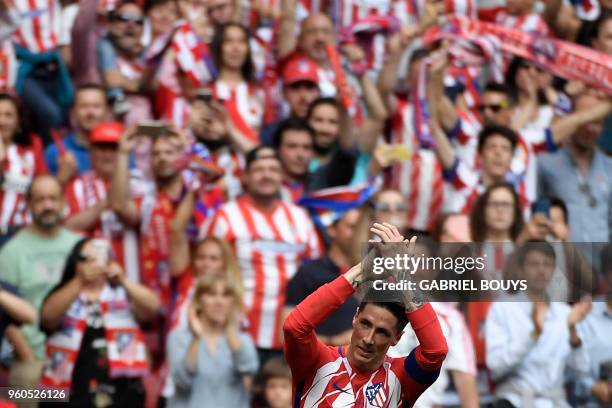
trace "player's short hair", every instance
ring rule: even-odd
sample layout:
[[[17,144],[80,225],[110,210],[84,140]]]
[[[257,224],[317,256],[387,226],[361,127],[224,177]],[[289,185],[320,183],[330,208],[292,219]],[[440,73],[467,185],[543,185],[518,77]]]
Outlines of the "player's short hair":
[[[365,308],[369,304],[384,308],[390,312],[397,319],[396,330],[399,332],[403,331],[409,321],[406,314],[406,308],[402,299],[398,291],[385,289],[383,290],[377,290],[372,287],[366,293],[358,308],[358,314],[362,312]]]
[[[478,152],[481,152],[485,144],[488,139],[494,136],[500,136],[506,139],[510,142],[512,146],[512,150],[515,150],[519,138],[516,132],[512,129],[504,126],[498,125],[488,125],[481,130],[479,134],[478,147]]]

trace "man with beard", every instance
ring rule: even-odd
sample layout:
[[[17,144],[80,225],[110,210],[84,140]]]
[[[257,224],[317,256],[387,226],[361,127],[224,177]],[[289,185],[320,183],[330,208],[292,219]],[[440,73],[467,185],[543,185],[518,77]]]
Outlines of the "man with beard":
[[[157,398],[162,388],[163,374],[159,371],[165,359],[165,341],[168,332],[173,295],[172,288],[172,278],[169,266],[170,234],[170,222],[180,201],[186,190],[182,175],[177,166],[177,161],[183,152],[184,146],[183,136],[172,129],[152,140],[150,165],[154,180],[154,186],[141,195],[132,196],[130,190],[129,157],[138,142],[137,128],[132,127],[125,132],[120,141],[111,184],[107,196],[109,208],[115,213],[126,228],[133,228],[140,231],[140,276],[135,278],[155,292],[163,306],[160,315],[145,333],[145,341],[151,354],[152,364],[152,375],[147,378],[145,385],[149,392],[148,399]]]
[[[555,153],[542,156],[538,163],[538,191],[540,196],[557,196],[566,203],[569,211],[570,240],[574,242],[609,242],[612,237],[610,226],[612,211],[612,197],[611,193],[612,179],[612,160],[599,150],[597,143],[603,129],[603,120],[600,119],[581,126],[573,132],[566,145]],[[574,103],[575,111],[590,111],[603,102],[596,94],[587,92],[576,97]],[[610,108],[612,104],[608,97],[607,103]]]
[[[78,87],[75,94],[75,99],[71,114],[75,122],[75,127],[62,142],[63,146],[59,146],[54,143],[48,145],[45,151],[45,160],[51,174],[56,175],[62,184],[67,183],[73,176],[78,175],[90,170],[91,166],[89,151],[89,134],[108,114],[108,106],[104,89],[101,85],[85,84]],[[66,151],[60,155],[59,149],[64,146]]]
[[[38,310],[47,294],[60,280],[66,258],[80,237],[66,229],[61,223],[61,214],[64,203],[61,186],[55,177],[49,176],[39,176],[33,180],[27,193],[27,203],[33,222],[16,234],[0,251],[0,268],[4,281],[15,286],[22,296]],[[23,326],[22,331],[27,343],[26,352],[12,363],[9,381],[12,387],[33,388],[37,387],[41,372],[44,355],[45,335],[38,328],[38,324]]]
[[[273,356],[280,356],[280,340],[281,314],[285,298],[286,282],[294,276],[300,263],[306,259],[318,257],[321,251],[315,228],[308,214],[301,208],[291,203],[284,202],[278,197],[282,179],[281,163],[274,150],[268,147],[259,146],[246,155],[246,167],[243,179],[246,191],[241,197],[222,206],[210,221],[202,230],[202,236],[213,235],[227,240],[235,250],[243,280],[245,307],[249,325],[248,330],[259,350],[261,363]]]
[[[123,2],[109,14],[108,34],[97,42],[98,66],[104,84],[107,88],[107,94],[113,105],[113,112],[119,116],[137,117],[141,120],[151,117],[150,106],[148,99],[140,95],[145,88],[147,82],[144,62],[142,57],[143,51],[141,40],[145,18],[141,7],[135,2],[129,0]]]
[[[358,152],[355,148],[352,133],[348,128],[348,119],[341,106],[335,98],[319,98],[312,103],[308,111],[307,120],[315,133],[314,142],[315,158],[311,161],[309,169],[311,175],[306,190],[311,191],[337,186],[349,184],[354,175]]]
[[[283,184],[281,188],[281,195],[282,199],[291,202],[297,203],[302,196],[309,179],[309,166],[311,161],[314,156],[314,130],[310,127],[306,121],[296,118],[290,118],[281,122],[273,137],[273,146],[277,152],[283,168]]]

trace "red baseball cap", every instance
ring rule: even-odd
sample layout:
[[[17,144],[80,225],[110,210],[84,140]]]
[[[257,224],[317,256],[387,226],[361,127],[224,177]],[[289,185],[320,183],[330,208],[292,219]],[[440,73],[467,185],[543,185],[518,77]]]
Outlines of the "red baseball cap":
[[[315,62],[306,57],[299,56],[292,59],[285,64],[282,74],[282,78],[285,85],[291,85],[298,82],[305,81],[312,82],[318,85],[319,79],[318,72],[318,68]]]
[[[124,130],[124,125],[118,122],[104,122],[97,125],[91,132],[89,136],[90,143],[118,143],[122,137]]]

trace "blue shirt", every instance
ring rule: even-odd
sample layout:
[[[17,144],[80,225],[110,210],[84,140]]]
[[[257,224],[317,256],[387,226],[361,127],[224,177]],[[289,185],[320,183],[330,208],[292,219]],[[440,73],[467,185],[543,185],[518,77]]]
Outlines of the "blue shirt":
[[[569,215],[570,241],[575,242],[609,242],[611,235],[611,230],[610,226],[612,206],[612,159],[596,148],[588,174],[584,178],[580,176],[568,149],[564,148],[553,154],[543,154],[538,159],[538,193],[540,197],[557,197],[563,200],[567,206]],[[593,200],[596,205],[592,206]]]
[[[78,166],[77,175],[79,175],[91,169],[91,165],[88,147],[84,146],[78,141],[75,133],[71,132],[64,140],[64,145],[67,151],[71,152],[75,157]],[[45,160],[50,173],[53,175],[57,175],[59,153],[57,147],[54,143],[50,143],[45,150]]]

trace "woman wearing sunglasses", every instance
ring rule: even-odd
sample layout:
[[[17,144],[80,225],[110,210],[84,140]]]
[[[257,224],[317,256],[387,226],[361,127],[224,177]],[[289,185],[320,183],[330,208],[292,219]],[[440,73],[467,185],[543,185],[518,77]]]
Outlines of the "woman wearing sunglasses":
[[[80,407],[100,406],[111,407],[144,407],[145,393],[141,382],[149,369],[143,335],[138,324],[151,320],[161,307],[155,294],[143,286],[128,280],[118,264],[110,260],[108,243],[98,239],[83,239],[76,244],[67,260],[61,281],[48,295],[41,308],[41,326],[48,334],[46,346],[47,354],[41,382],[44,387],[63,388],[69,396],[69,406]]]

